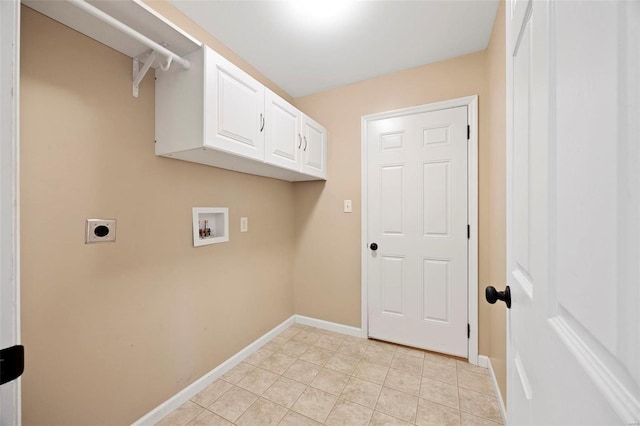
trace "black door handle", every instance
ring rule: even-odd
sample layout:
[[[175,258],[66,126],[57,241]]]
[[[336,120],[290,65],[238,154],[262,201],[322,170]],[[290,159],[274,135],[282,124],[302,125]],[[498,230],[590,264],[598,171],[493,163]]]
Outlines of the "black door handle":
[[[24,372],[24,347],[21,345],[16,345],[11,347],[5,348],[0,350],[0,385],[17,379]]]
[[[379,248],[378,247],[377,243],[373,242],[375,243],[371,243],[370,248],[371,250],[375,251]]]
[[[493,286],[487,286],[485,292],[485,296],[488,303],[493,304],[498,300],[504,301],[510,310],[511,304],[510,286],[506,286],[505,290],[501,292],[496,290]]]

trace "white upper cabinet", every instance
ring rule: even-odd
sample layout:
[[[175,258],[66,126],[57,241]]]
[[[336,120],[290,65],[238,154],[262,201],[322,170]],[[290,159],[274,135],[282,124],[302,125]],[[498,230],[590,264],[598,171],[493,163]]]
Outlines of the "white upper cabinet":
[[[269,90],[265,88],[265,113],[267,118],[265,128],[265,162],[322,179],[326,179],[327,135],[326,129],[318,123]]]
[[[323,179],[327,178],[327,132],[325,128],[314,120],[303,114],[302,119],[302,161],[301,172],[310,175]]]
[[[211,49],[206,49],[205,72],[206,76],[205,113],[206,142],[208,146],[253,159],[264,160],[264,127],[265,123],[264,110],[265,90],[264,86]]]
[[[188,69],[176,65],[176,60],[167,71],[156,70],[155,93],[155,155],[198,163],[241,172],[291,181],[326,180],[327,138],[326,130],[229,61],[165,19],[139,0],[115,2],[111,1],[84,3],[83,8],[97,9],[98,14],[82,12],[71,2],[23,0],[28,6],[134,59],[134,69],[140,66],[148,56],[149,43],[122,35],[122,27],[105,26],[104,19],[99,17],[105,14],[149,38],[153,45],[166,41],[174,54],[189,61]],[[132,91],[137,94],[137,84]]]
[[[301,126],[301,112],[269,89],[265,89],[265,113],[266,117],[265,130],[265,162],[274,165],[296,171],[300,171],[301,165],[301,148],[302,143]]]
[[[292,181],[300,181],[326,179],[327,132],[324,128],[214,51],[206,46],[184,57],[192,63],[189,70],[173,68],[166,72],[156,72],[156,155],[164,156],[257,175]]]

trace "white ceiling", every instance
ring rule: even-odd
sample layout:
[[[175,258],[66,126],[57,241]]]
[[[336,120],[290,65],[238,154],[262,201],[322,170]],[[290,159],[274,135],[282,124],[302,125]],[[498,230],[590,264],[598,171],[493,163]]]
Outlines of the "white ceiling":
[[[344,0],[319,0],[325,5],[343,7],[334,17],[324,9],[305,14],[300,5],[311,0],[271,1],[236,1],[170,0],[173,4],[289,94],[295,98],[402,70],[485,49],[488,43],[499,0],[348,1]]]

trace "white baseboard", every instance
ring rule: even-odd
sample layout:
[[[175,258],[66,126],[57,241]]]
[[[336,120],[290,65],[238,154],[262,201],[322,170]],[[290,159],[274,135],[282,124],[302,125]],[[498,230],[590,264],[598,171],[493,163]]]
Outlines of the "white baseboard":
[[[253,342],[209,372],[178,393],[135,422],[134,421],[133,426],[140,426],[153,425],[162,419],[223,375],[256,351],[274,337],[296,322],[295,314]]]
[[[363,336],[363,330],[360,328],[345,325],[322,320],[300,315],[295,315],[295,322],[299,324],[310,326],[347,335],[357,337],[362,337],[366,338],[368,336]]]
[[[488,357],[484,355],[479,355],[478,358],[478,366],[484,368],[489,368],[489,364],[490,362],[489,357]]]
[[[140,426],[153,425],[161,420],[169,414],[241,362],[260,348],[274,337],[295,323],[306,325],[347,335],[358,337],[364,337],[362,329],[299,315],[294,315],[289,318],[253,342],[224,362],[160,405],[150,412],[132,424],[132,426]]]
[[[498,400],[499,406],[501,413],[503,424],[506,425],[507,421],[506,408],[497,381],[492,365],[491,361],[489,357],[483,355],[479,355],[478,359],[480,367],[488,368],[494,391]]]

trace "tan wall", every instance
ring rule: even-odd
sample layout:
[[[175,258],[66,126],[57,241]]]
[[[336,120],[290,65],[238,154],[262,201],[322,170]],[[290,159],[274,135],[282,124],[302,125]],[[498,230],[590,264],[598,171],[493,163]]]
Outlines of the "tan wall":
[[[359,327],[361,315],[360,230],[361,198],[361,116],[369,114],[475,94],[479,96],[479,353],[490,356],[502,393],[506,398],[506,320],[504,304],[492,305],[485,303],[484,290],[488,284],[502,289],[506,283],[505,166],[505,92],[504,3],[501,2],[489,47],[486,51],[472,54],[297,99],[295,105],[325,125],[329,132],[329,177],[326,183],[312,182],[295,184],[296,223],[294,275],[295,313]],[[342,213],[342,199],[353,199],[354,211],[351,215]]]
[[[490,284],[501,290],[506,286],[506,121],[505,50],[505,2],[501,0],[487,51],[487,66],[489,90],[489,188],[489,202],[491,209],[489,220],[489,244],[490,256],[488,285]],[[490,330],[489,356],[503,397],[506,403],[506,309],[504,304],[500,303],[495,305],[489,305],[489,322],[486,327]]]
[[[295,313],[360,327],[361,285],[360,261],[361,169],[361,117],[364,115],[476,94],[479,98],[479,266],[480,297],[479,314],[480,319],[479,350],[482,355],[490,352],[489,321],[489,309],[484,300],[484,286],[488,281],[489,263],[489,171],[488,104],[485,52],[478,52],[449,60],[404,71],[294,100],[297,106],[327,127],[329,134],[328,182],[297,183],[295,187],[296,225],[296,243],[294,269]],[[342,213],[343,199],[353,199],[353,214]]]
[[[293,314],[292,264],[294,241],[293,184],[155,156],[153,152],[154,128],[154,90],[152,77],[144,79],[138,100],[131,95],[131,59],[24,7],[22,26],[21,107],[22,335],[26,350],[26,370],[22,381],[24,425],[107,425],[130,424]],[[192,206],[226,206],[230,208],[230,242],[197,248],[192,247],[191,212]],[[85,218],[117,218],[117,243],[84,245]],[[250,233],[239,234],[239,216],[250,218]]]

